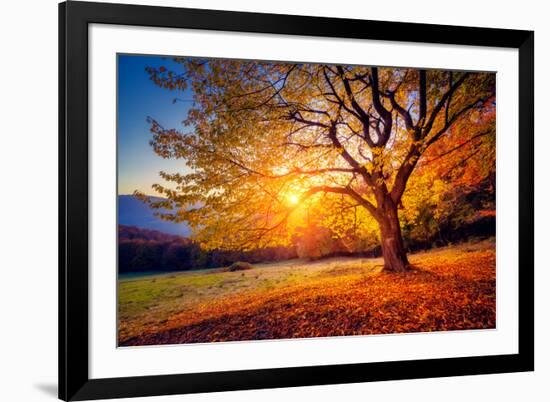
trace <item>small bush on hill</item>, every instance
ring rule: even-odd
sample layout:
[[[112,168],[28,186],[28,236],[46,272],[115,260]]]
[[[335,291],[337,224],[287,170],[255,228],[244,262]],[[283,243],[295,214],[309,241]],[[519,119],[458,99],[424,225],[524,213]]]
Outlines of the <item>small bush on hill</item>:
[[[248,270],[252,269],[253,267],[250,263],[239,261],[237,261],[229,266],[229,267],[224,268],[224,271],[229,272]]]

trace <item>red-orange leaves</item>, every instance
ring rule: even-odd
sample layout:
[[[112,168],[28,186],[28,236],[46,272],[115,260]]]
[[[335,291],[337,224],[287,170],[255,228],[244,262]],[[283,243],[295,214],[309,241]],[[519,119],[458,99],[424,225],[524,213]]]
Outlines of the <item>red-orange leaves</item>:
[[[142,345],[232,341],[376,334],[494,328],[496,320],[495,277],[495,256],[494,243],[483,242],[482,246],[463,245],[412,255],[410,259],[415,268],[408,273],[391,274],[372,271],[378,260],[357,260],[357,265],[340,268],[331,261],[330,268],[322,269],[315,275],[293,283],[248,291],[210,303],[204,303],[189,311],[175,315],[164,323],[153,328],[145,326],[138,328],[120,339],[122,345]]]

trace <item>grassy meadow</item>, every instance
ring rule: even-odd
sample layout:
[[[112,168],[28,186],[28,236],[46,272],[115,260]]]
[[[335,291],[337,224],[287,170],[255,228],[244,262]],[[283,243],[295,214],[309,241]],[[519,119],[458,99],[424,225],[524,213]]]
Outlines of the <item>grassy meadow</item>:
[[[227,273],[223,268],[164,274],[120,277],[118,285],[119,299],[119,346],[214,342],[416,332],[496,328],[496,271],[494,238],[411,254],[409,259],[414,269],[403,273],[382,272],[383,262],[382,258],[337,257],[311,261],[300,259],[254,265],[252,269]]]

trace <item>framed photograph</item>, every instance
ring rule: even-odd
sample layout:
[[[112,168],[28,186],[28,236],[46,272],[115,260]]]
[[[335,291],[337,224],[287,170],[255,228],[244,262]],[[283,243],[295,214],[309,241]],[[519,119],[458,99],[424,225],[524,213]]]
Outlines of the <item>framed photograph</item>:
[[[527,371],[534,370],[534,256],[533,247],[534,32],[528,31],[80,2],[59,4],[60,247],[59,259],[59,397],[65,401]]]

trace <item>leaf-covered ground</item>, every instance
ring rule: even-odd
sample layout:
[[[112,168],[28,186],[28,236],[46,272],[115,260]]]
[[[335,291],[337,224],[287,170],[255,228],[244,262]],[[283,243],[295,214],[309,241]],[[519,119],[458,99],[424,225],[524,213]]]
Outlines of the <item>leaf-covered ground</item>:
[[[496,319],[495,258],[494,239],[414,254],[408,257],[415,268],[407,273],[392,274],[381,272],[382,259],[348,258],[336,258],[314,262],[295,260],[282,263],[257,265],[254,269],[240,272],[224,272],[213,270],[125,279],[119,281],[119,344],[123,346],[295,338],[495,328]]]

